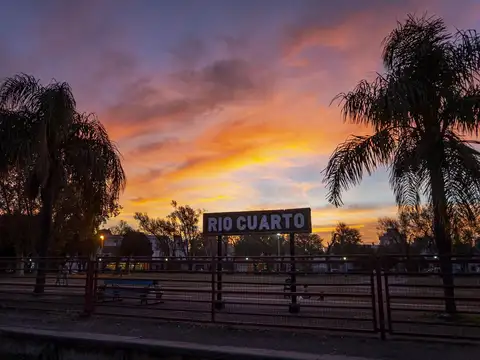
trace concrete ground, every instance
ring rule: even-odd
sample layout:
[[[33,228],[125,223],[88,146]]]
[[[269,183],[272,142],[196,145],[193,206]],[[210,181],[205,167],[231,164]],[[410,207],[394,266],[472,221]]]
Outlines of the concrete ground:
[[[0,327],[11,326],[49,330],[96,333],[128,336],[139,338],[189,342],[207,345],[243,347],[297,352],[321,355],[327,355],[348,356],[379,360],[439,360],[476,359],[480,353],[480,345],[417,341],[396,340],[382,341],[378,339],[356,336],[344,336],[315,332],[305,332],[286,330],[279,330],[237,329],[215,325],[195,325],[113,317],[92,317],[85,319],[80,318],[76,312],[65,312],[53,314],[34,312],[4,310],[0,312]]]

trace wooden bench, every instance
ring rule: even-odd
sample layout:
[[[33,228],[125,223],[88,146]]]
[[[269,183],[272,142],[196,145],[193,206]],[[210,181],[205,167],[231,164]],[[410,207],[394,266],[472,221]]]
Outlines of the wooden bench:
[[[109,300],[114,301],[122,301],[125,299],[140,300],[140,304],[157,304],[162,302],[163,292],[157,280],[129,279],[121,278],[123,279],[107,279],[103,281],[103,285],[99,286],[97,290],[97,301],[105,302]]]

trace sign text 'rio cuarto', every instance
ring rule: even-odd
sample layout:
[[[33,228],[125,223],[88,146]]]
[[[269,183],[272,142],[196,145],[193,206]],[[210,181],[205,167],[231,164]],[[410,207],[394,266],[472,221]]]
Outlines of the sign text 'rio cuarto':
[[[219,213],[205,213],[203,216],[203,233],[206,235],[239,235],[251,233],[311,233],[312,229],[311,220],[311,208],[299,208],[297,209],[254,211]]]

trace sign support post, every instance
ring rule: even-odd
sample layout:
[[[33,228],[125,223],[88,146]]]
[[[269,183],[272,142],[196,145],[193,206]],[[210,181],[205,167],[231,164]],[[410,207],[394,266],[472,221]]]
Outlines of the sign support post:
[[[223,261],[223,242],[222,244],[223,236],[218,234],[217,239],[217,270],[216,268],[217,276],[217,293],[215,307],[218,311],[224,308],[223,296],[222,291],[222,283]]]
[[[300,307],[297,302],[297,298],[296,291],[297,293],[296,276],[296,272],[295,249],[295,244],[294,240],[295,236],[295,233],[289,233],[290,259],[290,271],[291,283],[290,287],[291,295],[291,302],[289,306],[289,313],[297,313],[300,311]]]

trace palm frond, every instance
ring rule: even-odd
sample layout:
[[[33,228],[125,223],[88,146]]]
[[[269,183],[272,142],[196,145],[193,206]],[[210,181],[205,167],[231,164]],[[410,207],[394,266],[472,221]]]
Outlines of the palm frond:
[[[446,159],[443,171],[445,182],[445,191],[450,213],[462,211],[464,218],[475,221],[479,213],[480,207],[480,152],[462,141],[459,137],[452,133],[446,134],[445,149]]]
[[[384,65],[387,71],[397,71],[418,66],[421,59],[432,58],[432,54],[439,48],[448,43],[452,36],[448,31],[448,29],[443,19],[433,16],[427,16],[426,14],[421,17],[417,17],[410,14],[404,23],[398,23],[397,28],[392,31],[383,41],[384,47],[382,56]]]
[[[33,114],[25,111],[15,111],[0,109],[0,172],[4,171],[9,166],[25,167],[30,162],[35,140],[35,118]]]
[[[398,142],[390,168],[390,184],[394,192],[397,204],[401,207],[414,207],[419,206],[421,199],[421,194],[427,192],[426,188],[428,179],[428,173],[425,161],[426,153],[429,151],[427,143],[423,142],[419,132],[411,131],[403,133]]]
[[[38,97],[41,93],[42,88],[37,79],[32,76],[25,74],[18,74],[18,75],[5,79],[0,88],[0,106],[6,109],[14,111],[23,111],[27,109],[30,111],[37,112]]]
[[[458,30],[454,37],[454,44],[455,48],[454,53],[454,58],[458,67],[462,67],[463,71],[458,72],[459,76],[467,75],[464,79],[466,83],[471,83],[472,78],[471,75],[474,75],[475,80],[478,80],[478,69],[480,69],[480,37],[477,31],[473,29],[468,30]]]
[[[83,192],[87,193],[91,196],[97,196],[98,205],[99,207],[111,205],[114,206],[120,194],[124,189],[126,184],[126,177],[121,162],[121,155],[114,143],[110,140],[105,129],[95,116],[91,114],[77,114],[72,129],[68,142],[65,147],[66,164],[68,165],[71,181],[75,182]]]
[[[385,74],[378,74],[375,80],[371,82],[363,80],[350,92],[337,94],[331,102],[338,102],[342,109],[342,114],[345,121],[349,120],[353,123],[371,125],[377,131],[387,127],[398,128],[399,132],[402,128],[407,128],[420,125],[413,117],[421,111],[423,105],[427,99],[426,85],[422,82],[416,80],[397,72],[392,72]]]
[[[338,146],[330,158],[327,166],[324,171],[324,181],[327,185],[328,191],[327,200],[337,206],[342,205],[341,196],[342,192],[348,190],[350,186],[359,184],[365,171],[370,175],[378,166],[387,164],[391,159],[392,154],[395,149],[396,139],[389,128],[380,131],[371,136],[354,136]]]
[[[463,133],[478,136],[479,132],[480,110],[480,85],[476,84],[471,84],[468,88],[455,91],[452,91],[448,99],[445,100],[445,105],[442,110],[440,116],[443,121],[443,125],[444,131],[450,128],[457,129]]]

